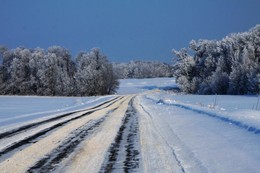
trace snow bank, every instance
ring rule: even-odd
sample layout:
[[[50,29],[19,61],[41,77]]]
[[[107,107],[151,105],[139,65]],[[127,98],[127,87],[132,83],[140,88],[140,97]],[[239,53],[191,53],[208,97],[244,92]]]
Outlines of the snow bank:
[[[257,96],[215,96],[209,95],[211,96],[193,95],[174,95],[169,93],[165,94],[159,93],[161,94],[155,94],[147,96],[147,98],[151,99],[157,102],[157,104],[165,104],[174,106],[182,108],[187,110],[218,119],[248,130],[256,134],[260,134],[260,110],[256,110],[255,106],[251,106],[257,103]]]

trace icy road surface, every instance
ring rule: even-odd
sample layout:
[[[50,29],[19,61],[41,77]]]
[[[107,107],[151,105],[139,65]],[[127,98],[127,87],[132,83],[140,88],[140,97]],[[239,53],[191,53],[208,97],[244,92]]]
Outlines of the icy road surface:
[[[257,173],[260,169],[260,138],[259,111],[250,111],[250,117],[243,111],[243,116],[235,116],[232,112],[199,106],[192,102],[186,103],[181,100],[182,96],[154,91],[141,94],[107,97],[96,102],[91,106],[81,107],[77,109],[36,120],[32,119],[24,124],[18,124],[0,131],[0,173],[33,172],[63,172],[76,173],[113,172],[120,173],[124,172],[167,173],[202,173],[206,172],[243,173]]]

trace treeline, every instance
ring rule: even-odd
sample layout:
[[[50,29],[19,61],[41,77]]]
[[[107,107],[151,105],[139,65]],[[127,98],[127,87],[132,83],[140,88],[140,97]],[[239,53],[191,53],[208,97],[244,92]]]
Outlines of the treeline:
[[[174,54],[177,56],[176,70],[175,74],[177,79],[177,82],[180,83],[183,91],[188,93],[209,94],[255,94],[260,92],[260,25],[258,25],[247,32],[232,34],[219,41],[211,40],[190,41],[189,49],[182,49],[179,51],[174,50]]]
[[[95,48],[88,52],[79,53],[74,62],[70,53],[67,49],[57,46],[50,47],[46,50],[39,48],[31,49],[20,47],[10,50],[3,46],[0,46],[0,95],[33,95],[56,96],[86,96],[110,94],[115,92],[119,84],[114,72],[112,65],[108,60],[106,56],[101,53],[99,49]]]
[[[171,65],[164,63],[153,61],[131,61],[128,63],[113,63],[113,66],[114,70],[120,79],[135,78],[141,79],[143,78],[147,78],[166,77],[172,77],[173,75],[173,68]]]

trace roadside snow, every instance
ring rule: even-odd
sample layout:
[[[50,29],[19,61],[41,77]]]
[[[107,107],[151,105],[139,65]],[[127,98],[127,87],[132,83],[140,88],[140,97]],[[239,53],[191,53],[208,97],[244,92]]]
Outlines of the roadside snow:
[[[47,118],[59,115],[64,113],[88,108],[113,98],[115,96],[91,97],[48,97],[26,96],[0,96],[0,130],[6,127],[6,126],[10,127],[10,125],[15,124],[20,124],[29,121]]]
[[[247,129],[247,130],[255,133],[260,134],[260,110],[255,110],[255,107],[252,107],[252,105],[256,105],[258,97],[254,96],[228,96],[223,95],[215,96],[210,95],[206,96],[200,95],[178,95],[166,93],[161,93],[159,94],[148,95],[147,98],[151,99],[157,102],[157,104],[165,104],[177,107],[180,107],[194,113],[199,113],[203,115],[209,116],[229,123],[230,124],[234,124],[240,127]]]
[[[155,129],[153,137],[158,136],[157,140],[161,140],[160,145],[166,150],[172,150],[177,159],[184,172],[200,173],[203,172],[235,172],[239,173],[248,172],[258,172],[260,168],[259,162],[260,158],[260,141],[259,134],[255,134],[234,125],[210,116],[204,116],[202,112],[198,112],[169,104],[159,104],[158,100],[152,100],[151,98],[144,96],[139,97],[140,102],[144,109],[150,116],[150,123],[144,125],[148,128],[151,122]],[[148,147],[143,148],[149,151],[143,154],[143,160],[149,162],[154,162],[149,159],[159,159],[160,154],[154,157],[153,149]],[[150,170],[158,168],[160,165],[145,163],[144,164],[149,166]],[[169,96],[158,94],[157,95],[153,95],[150,97],[164,98]],[[156,140],[149,145],[157,146],[158,141]],[[150,136],[147,140],[151,140]]]
[[[27,96],[0,96],[0,130],[6,129],[6,127],[11,127],[11,125],[21,125],[26,122],[47,118],[59,115],[63,113],[90,107],[113,98],[114,96],[85,97],[49,97]],[[126,94],[139,93],[150,90],[155,89],[166,89],[170,87],[176,87],[175,80],[174,78],[156,78],[152,79],[128,79],[120,80],[120,86],[117,94]]]

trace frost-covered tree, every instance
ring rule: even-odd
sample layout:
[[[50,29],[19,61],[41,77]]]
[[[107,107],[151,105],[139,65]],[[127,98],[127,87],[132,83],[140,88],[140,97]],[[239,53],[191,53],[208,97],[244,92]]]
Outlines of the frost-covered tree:
[[[89,95],[101,95],[114,93],[118,86],[118,81],[114,73],[112,66],[106,57],[98,49],[94,49],[89,53],[80,54],[77,60],[77,66],[73,60],[68,50],[59,46],[52,46],[46,51],[40,48],[30,49],[20,47],[10,50],[0,46],[0,55],[3,60],[0,66],[0,94],[30,95],[71,96],[78,95],[82,96]]]
[[[128,63],[113,63],[113,67],[117,74],[119,78],[123,79],[130,78],[147,78],[166,77],[172,77],[173,73],[173,69],[171,65],[164,63],[153,61],[131,61]]]
[[[9,57],[4,57],[4,66],[8,65],[7,70],[8,78],[7,76],[6,83],[6,91],[11,94],[30,94],[30,69],[28,63],[31,56],[31,51],[28,49],[20,47],[19,47],[10,52],[11,53],[7,56]]]
[[[7,53],[7,49],[8,50],[6,46],[2,45],[0,45],[0,94],[1,94],[5,86],[3,85],[5,85],[4,80],[4,76],[5,70],[3,64],[3,58],[6,51]]]
[[[6,46],[2,45],[0,45],[0,65],[4,64],[3,63],[3,61],[4,53],[8,51],[8,48]]]
[[[259,82],[260,64],[260,25],[257,25],[248,32],[232,34],[219,41],[213,40],[200,40],[197,42],[193,40],[190,42],[189,51],[184,49],[180,51],[174,51],[175,55],[178,59],[176,66],[175,64],[177,81],[181,84],[183,91],[191,93],[206,94],[254,94],[260,92]]]
[[[195,65],[196,65],[193,57],[189,55],[186,49],[182,49],[179,51],[173,50],[174,53],[178,59],[176,65],[176,69],[175,73],[177,82],[181,84],[181,87],[184,92],[192,93],[197,87],[198,81],[195,77],[196,73],[195,69]]]
[[[95,48],[88,53],[84,52],[83,52],[79,54],[76,60],[77,71],[76,74],[76,81],[80,95],[102,95],[107,94],[114,93],[119,84],[115,74],[114,73],[112,66],[108,61],[107,57],[101,53],[99,49]]]
[[[53,47],[49,47],[47,53],[45,61],[45,79],[48,83],[48,85],[53,93],[52,95],[64,95],[66,96],[74,94],[73,83],[75,69],[74,64],[71,60],[71,56],[68,50],[64,48],[57,46],[51,46]]]

